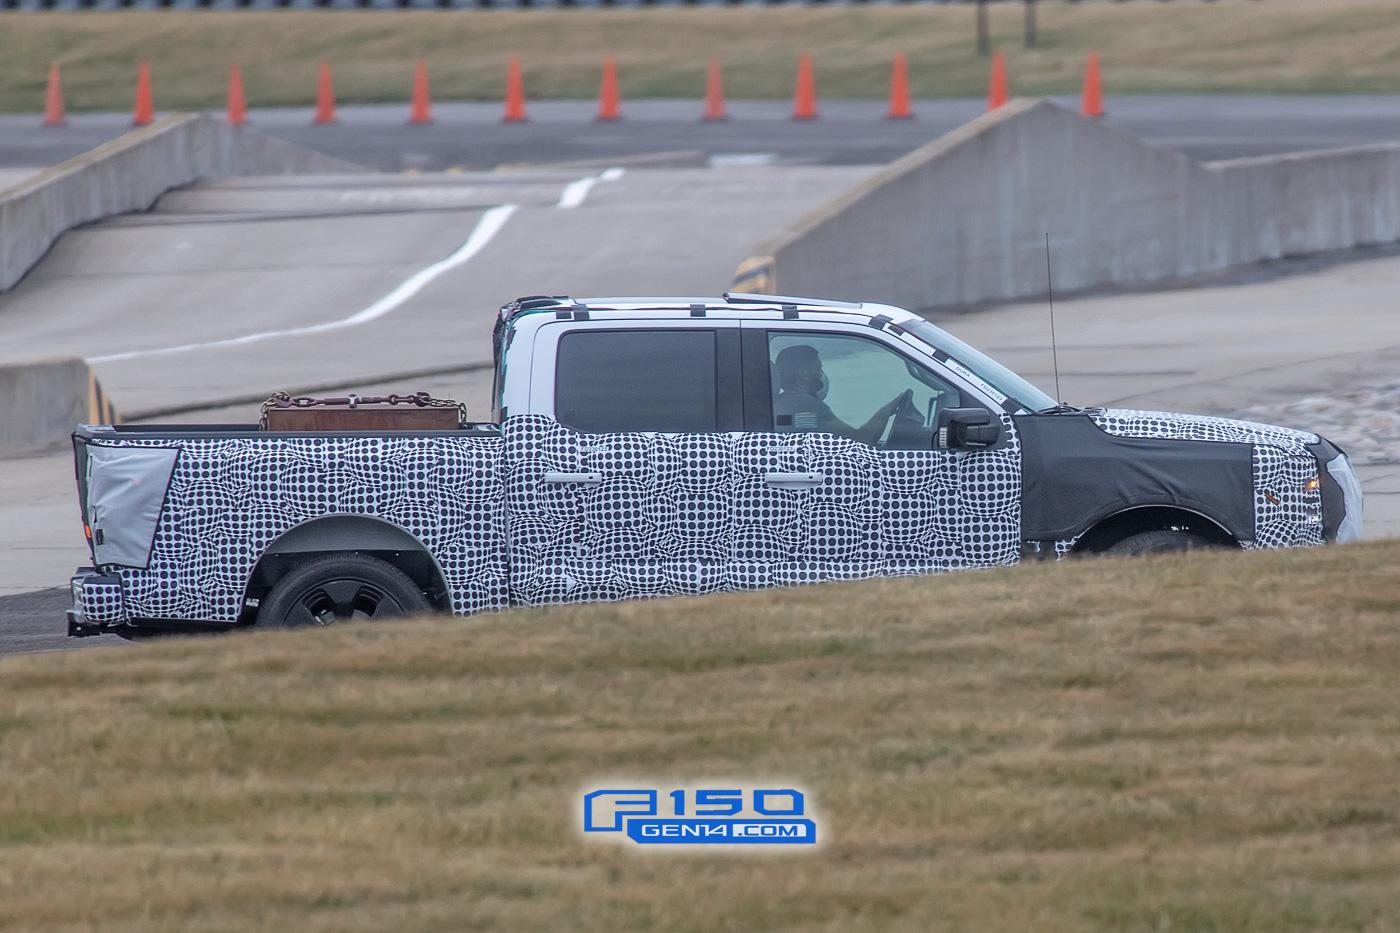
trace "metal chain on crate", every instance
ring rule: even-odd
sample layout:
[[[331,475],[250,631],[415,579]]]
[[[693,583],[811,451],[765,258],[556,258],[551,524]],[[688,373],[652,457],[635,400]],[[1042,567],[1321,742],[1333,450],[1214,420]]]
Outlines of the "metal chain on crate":
[[[412,395],[362,396],[352,394],[345,397],[319,398],[304,396],[291,397],[286,391],[274,391],[261,407],[259,425],[261,430],[267,430],[268,413],[273,409],[306,408],[321,406],[343,406],[354,409],[363,404],[411,405],[422,408],[456,408],[459,414],[459,423],[466,424],[468,420],[466,404],[454,400],[434,398],[423,390]]]

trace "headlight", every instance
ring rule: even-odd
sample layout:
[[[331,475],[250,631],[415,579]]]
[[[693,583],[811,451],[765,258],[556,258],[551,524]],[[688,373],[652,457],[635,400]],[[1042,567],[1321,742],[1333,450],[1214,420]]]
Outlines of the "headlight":
[[[1347,456],[1339,455],[1327,463],[1327,469],[1342,491],[1344,514],[1335,539],[1339,543],[1358,540],[1361,536],[1363,521],[1363,495],[1359,481]]]

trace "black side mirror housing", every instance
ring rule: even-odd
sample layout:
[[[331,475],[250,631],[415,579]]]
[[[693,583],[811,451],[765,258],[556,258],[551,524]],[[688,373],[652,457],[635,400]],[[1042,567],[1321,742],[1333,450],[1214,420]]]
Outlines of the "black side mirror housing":
[[[982,449],[994,446],[1001,439],[1002,425],[990,412],[982,408],[955,408],[944,410],[936,437],[936,445],[943,449],[955,448]]]

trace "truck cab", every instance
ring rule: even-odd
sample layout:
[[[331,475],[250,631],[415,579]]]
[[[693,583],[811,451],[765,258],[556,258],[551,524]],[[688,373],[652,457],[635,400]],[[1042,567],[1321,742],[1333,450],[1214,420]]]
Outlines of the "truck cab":
[[[501,307],[493,334],[496,364],[490,422],[452,431],[269,433],[247,427],[82,429],[78,432],[80,489],[91,532],[129,544],[116,560],[94,547],[94,566],[75,578],[74,628],[155,624],[308,624],[433,607],[466,613],[518,605],[670,595],[987,567],[1083,552],[1141,553],[1211,546],[1243,548],[1314,545],[1358,536],[1362,499],[1348,460],[1335,446],[1309,432],[1214,417],[1067,406],[920,316],[888,305],[728,293],[720,299],[528,297]],[[124,513],[120,494],[131,480],[169,492]],[[399,574],[375,578],[376,562]]]
[[[508,494],[513,562],[559,570],[525,575],[541,593],[624,572],[617,562],[624,553],[638,558],[633,573],[695,574],[698,589],[927,572],[1014,563],[1023,556],[1061,556],[1077,549],[1155,551],[1204,546],[1303,545],[1346,536],[1342,486],[1355,487],[1345,457],[1315,434],[1218,418],[1064,406],[1001,365],[915,314],[886,305],[730,294],[720,303],[699,299],[525,299],[503,309],[498,324],[497,416],[523,454],[518,469],[544,470],[545,482],[513,481]],[[525,516],[547,513],[552,519],[539,527]]]
[[[545,601],[584,589],[597,598],[772,585],[1014,563],[1020,552],[1019,440],[1012,414],[1054,405],[1041,391],[962,345],[964,363],[916,334],[933,326],[897,308],[730,294],[722,303],[704,299],[527,299],[503,310],[497,329],[500,348],[495,413],[514,452],[506,502],[513,572],[526,602]]]

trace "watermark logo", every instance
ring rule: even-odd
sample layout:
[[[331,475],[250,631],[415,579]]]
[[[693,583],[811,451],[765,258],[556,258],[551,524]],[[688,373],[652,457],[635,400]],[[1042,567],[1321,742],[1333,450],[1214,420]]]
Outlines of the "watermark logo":
[[[625,839],[642,846],[715,845],[771,846],[809,846],[817,844],[817,824],[808,811],[806,794],[796,788],[746,787],[661,788],[663,787],[611,787],[589,790],[582,795],[583,832],[598,838]]]

